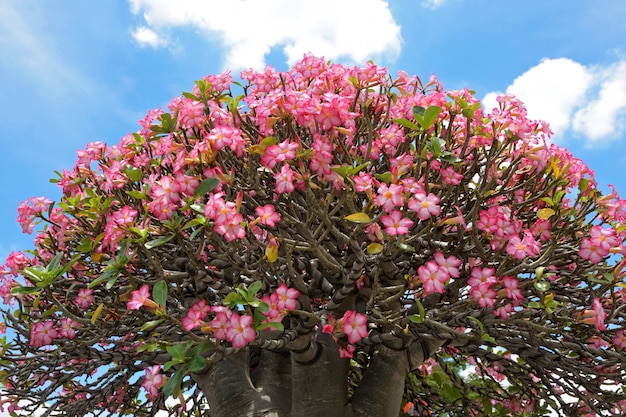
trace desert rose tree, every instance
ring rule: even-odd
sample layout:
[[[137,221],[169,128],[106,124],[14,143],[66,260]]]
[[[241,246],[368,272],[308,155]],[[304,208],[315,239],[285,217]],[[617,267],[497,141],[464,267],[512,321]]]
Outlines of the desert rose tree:
[[[513,96],[500,97],[496,109],[484,109],[470,90],[446,91],[434,77],[427,83],[401,72],[395,78],[373,64],[350,68],[307,55],[289,71],[243,71],[240,84],[227,73],[203,78],[164,110],[150,111],[137,130],[116,144],[92,143],[78,153],[77,164],[56,179],[64,194],[57,203],[37,197],[20,204],[18,219],[26,233],[37,229],[34,250],[10,254],[0,279],[6,335],[1,350],[2,405],[17,415],[31,415],[37,408],[52,416],[127,415],[346,417],[395,417],[399,415],[498,416],[574,416],[624,415],[626,370],[625,202],[616,193],[600,194],[590,169],[566,150],[546,141],[551,132],[545,123],[527,119],[524,106]]]

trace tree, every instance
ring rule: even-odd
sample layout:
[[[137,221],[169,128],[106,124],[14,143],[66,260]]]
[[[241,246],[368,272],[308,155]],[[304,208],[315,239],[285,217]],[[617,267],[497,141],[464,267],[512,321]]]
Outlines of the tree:
[[[154,415],[161,409],[172,415],[309,417],[426,415],[471,416],[543,416],[555,409],[562,416],[624,415],[626,411],[625,250],[626,202],[615,193],[601,194],[588,167],[564,149],[546,141],[551,132],[544,122],[528,120],[523,104],[510,95],[498,98],[498,108],[486,113],[470,90],[446,91],[434,77],[427,84],[402,72],[395,79],[373,64],[354,69],[307,55],[288,72],[244,70],[240,85],[228,73],[202,78],[190,91],[140,121],[141,130],[123,137],[119,144],[91,143],[78,153],[77,164],[56,179],[64,194],[58,203],[37,197],[20,204],[18,219],[26,233],[40,227],[33,251],[11,253],[4,267],[1,290],[6,305],[2,313],[8,330],[1,352],[3,403],[26,414],[43,407],[49,415]]]

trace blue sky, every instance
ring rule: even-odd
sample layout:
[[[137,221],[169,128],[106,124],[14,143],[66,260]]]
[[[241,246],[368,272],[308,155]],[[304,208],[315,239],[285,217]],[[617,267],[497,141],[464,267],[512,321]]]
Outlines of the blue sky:
[[[167,0],[55,0],[0,0],[0,139],[3,149],[0,153],[0,260],[11,251],[31,247],[32,236],[23,235],[15,220],[18,203],[31,196],[60,197],[56,187],[48,182],[54,171],[73,166],[77,150],[92,140],[114,143],[125,134],[138,129],[137,121],[150,109],[162,107],[204,75],[232,68],[234,75],[242,69],[270,64],[284,71],[307,51],[346,64],[362,64],[370,58],[393,73],[400,69],[427,79],[433,72],[448,89],[471,88],[489,104],[498,92],[513,92],[527,102],[531,116],[549,121],[556,132],[554,140],[590,164],[602,186],[612,182],[625,197],[626,183],[622,170],[626,163],[626,3],[622,0],[585,1],[571,0],[527,0],[522,2],[477,0],[259,0],[255,1]]]

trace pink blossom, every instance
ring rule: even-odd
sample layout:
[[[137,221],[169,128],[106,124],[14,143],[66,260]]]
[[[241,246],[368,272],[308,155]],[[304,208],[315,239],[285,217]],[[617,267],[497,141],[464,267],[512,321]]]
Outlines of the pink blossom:
[[[387,212],[393,211],[396,207],[400,207],[404,205],[403,188],[401,185],[396,184],[392,184],[389,186],[383,183],[378,189],[378,194],[374,200],[374,203],[381,207],[381,208]]]
[[[265,151],[261,159],[261,163],[265,166],[270,168],[274,168],[278,164],[282,162],[294,159],[296,156],[296,151],[300,146],[296,143],[291,143],[287,140],[276,145],[268,146]]]
[[[414,222],[407,218],[402,217],[402,213],[397,210],[393,210],[390,214],[382,216],[380,220],[385,227],[385,231],[389,236],[402,235],[407,234],[411,226],[413,226]]]
[[[409,209],[410,209],[417,213],[419,219],[423,221],[428,220],[432,216],[437,216],[441,213],[441,208],[438,204],[440,200],[437,196],[431,193],[427,195],[424,193],[419,193],[414,195],[414,198],[411,199],[408,204]]]
[[[358,342],[363,338],[367,336],[368,332],[367,327],[367,316],[350,310],[347,310],[341,320],[343,333],[347,335],[349,343],[353,344]]]
[[[120,226],[133,223],[138,212],[129,206],[125,206],[120,209],[114,212],[111,216],[112,221],[115,225]]]
[[[222,235],[227,242],[231,242],[237,239],[241,239],[245,237],[246,233],[245,224],[243,220],[243,215],[236,213],[225,223],[215,225],[214,229],[218,234]]]
[[[225,340],[227,337],[227,330],[229,329],[230,317],[233,313],[229,310],[225,311],[218,311],[215,317],[208,325],[213,329],[213,335],[216,339],[221,340]]]
[[[295,177],[294,171],[290,168],[288,164],[284,164],[281,168],[280,172],[276,173],[274,177],[276,182],[276,186],[275,190],[277,194],[287,193],[292,193],[295,189],[293,182]]]
[[[461,260],[452,255],[446,258],[441,251],[437,251],[434,255],[434,259],[441,268],[443,270],[451,277],[456,278],[460,277],[460,272],[458,268],[461,264]]]
[[[449,166],[446,168],[440,170],[441,176],[445,184],[454,185],[459,185],[462,179],[463,179],[463,175],[455,171],[454,167]]]
[[[511,236],[506,247],[506,253],[521,261],[527,257],[537,257],[540,253],[540,244],[534,238],[530,231],[525,230],[523,239],[520,239],[518,235]]]
[[[74,302],[81,310],[85,310],[89,308],[96,301],[93,295],[94,291],[91,289],[81,288],[78,293],[78,295],[74,298]]]
[[[58,331],[54,328],[54,324],[52,320],[45,320],[47,321],[32,323],[30,331],[30,340],[29,344],[35,348],[50,345],[59,335]]]
[[[288,288],[286,284],[283,283],[278,287],[274,293],[277,297],[277,308],[281,309],[285,309],[289,311],[293,311],[297,308],[297,303],[296,301],[299,295],[299,291],[294,288]]]
[[[495,276],[495,268],[486,268],[474,267],[471,272],[471,276],[468,281],[468,285],[472,287],[477,287],[485,283],[488,286],[495,284],[497,282],[497,278]]]
[[[597,330],[602,331],[606,330],[607,328],[605,321],[607,314],[599,298],[594,298],[593,302],[594,324]]]
[[[256,331],[249,326],[252,324],[253,319],[251,316],[247,315],[240,316],[234,312],[231,317],[228,329],[226,333],[227,340],[230,341],[235,348],[241,348],[256,338]]]
[[[470,295],[476,299],[480,307],[488,307],[493,308],[495,304],[496,294],[494,290],[490,288],[488,284],[484,283],[474,287],[470,290]]]
[[[157,399],[159,389],[165,384],[165,380],[162,374],[160,374],[160,365],[154,365],[151,367],[144,369],[145,373],[144,379],[141,385],[146,391],[149,399],[153,401]]]
[[[75,321],[70,318],[61,318],[59,322],[60,333],[59,331],[60,336],[68,339],[72,339],[76,337],[75,329],[79,327],[79,323]]]
[[[521,291],[519,288],[519,284],[518,279],[508,276],[503,276],[502,280],[506,294],[508,298],[515,301],[519,301],[523,300],[523,296]]]
[[[423,283],[424,293],[427,295],[433,293],[443,293],[445,290],[445,285],[451,277],[440,265],[433,261],[428,261],[426,264],[422,265],[418,268],[418,276]]]
[[[623,350],[626,351],[626,332],[623,330],[618,330],[615,335],[612,339],[613,344]]]
[[[604,248],[599,241],[595,239],[583,238],[579,250],[578,255],[583,259],[588,260],[594,264],[598,264],[609,254],[609,250]]]
[[[258,206],[255,210],[261,224],[273,227],[279,222],[281,218],[279,213],[275,212],[274,205],[269,204],[262,206]]]
[[[182,322],[183,327],[186,331],[190,331],[195,328],[202,326],[204,324],[203,319],[199,313],[190,309],[187,313],[187,315],[181,319],[181,324]]]
[[[339,358],[344,358],[351,359],[356,349],[356,347],[350,344],[344,346],[339,345],[338,348]]]
[[[148,285],[144,285],[138,290],[134,290],[131,294],[131,299],[127,303],[127,308],[130,310],[137,310],[141,308],[146,302],[150,298],[150,293]]]

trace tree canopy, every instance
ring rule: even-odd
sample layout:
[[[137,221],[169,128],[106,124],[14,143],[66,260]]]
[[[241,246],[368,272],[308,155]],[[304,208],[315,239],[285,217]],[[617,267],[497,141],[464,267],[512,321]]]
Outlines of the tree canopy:
[[[499,96],[496,109],[484,109],[470,90],[446,91],[434,76],[427,82],[403,72],[394,77],[374,64],[351,68],[308,55],[287,72],[245,70],[237,83],[228,72],[199,79],[191,90],[172,100],[167,109],[150,111],[136,132],[123,137],[117,144],[91,143],[78,152],[75,167],[57,174],[62,196],[57,203],[42,197],[27,200],[18,207],[18,220],[27,234],[37,230],[34,250],[10,253],[0,278],[5,334],[0,351],[1,403],[19,416],[45,409],[45,415],[120,415],[153,416],[163,409],[168,415],[304,417],[429,415],[468,416],[542,416],[554,411],[563,416],[625,415],[626,411],[625,252],[626,204],[614,191],[601,194],[590,169],[565,149],[550,143],[547,123],[528,119],[524,105],[511,95]]]

